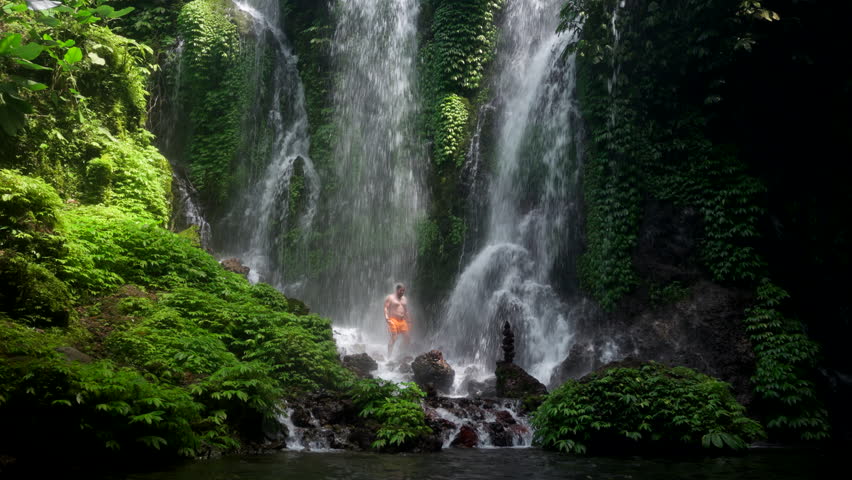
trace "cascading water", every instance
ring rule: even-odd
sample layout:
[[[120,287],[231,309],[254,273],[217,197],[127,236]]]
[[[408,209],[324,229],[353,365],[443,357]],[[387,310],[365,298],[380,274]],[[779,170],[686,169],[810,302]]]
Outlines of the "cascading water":
[[[510,0],[505,8],[492,89],[496,111],[496,144],[489,187],[488,213],[481,247],[460,275],[447,303],[443,323],[433,342],[444,349],[450,363],[481,375],[493,371],[494,363],[499,357],[500,328],[505,320],[509,320],[516,334],[516,362],[546,384],[554,367],[566,357],[571,344],[573,318],[582,304],[570,300],[563,288],[558,292],[554,276],[572,277],[580,232],[578,196],[579,147],[575,137],[579,127],[576,108],[572,95],[574,84],[574,57],[561,57],[572,33],[556,34],[561,0]]]
[[[303,296],[313,308],[334,319],[336,325],[358,326],[363,335],[379,337],[385,332],[382,308],[383,297],[391,292],[395,281],[406,281],[413,276],[416,253],[416,225],[425,213],[425,189],[421,169],[425,156],[415,131],[417,101],[415,80],[416,32],[419,2],[415,0],[348,0],[338,2],[335,9],[336,23],[332,53],[339,80],[334,97],[337,136],[334,153],[337,182],[328,191],[328,202],[333,274],[306,289]]]
[[[245,265],[251,268],[250,279],[256,281],[261,280],[282,288],[285,280],[284,273],[280,270],[283,232],[295,225],[307,230],[313,221],[320,189],[320,181],[308,153],[310,145],[303,87],[299,77],[297,61],[280,26],[280,6],[278,0],[238,0],[233,4],[244,15],[251,30],[250,43],[243,46],[245,50],[254,54],[249,84],[255,87],[249,112],[244,120],[243,135],[240,152],[244,165],[248,165],[247,184],[216,237],[222,237],[223,251],[240,258]],[[295,213],[291,207],[291,184],[297,174],[304,179],[304,207]]]

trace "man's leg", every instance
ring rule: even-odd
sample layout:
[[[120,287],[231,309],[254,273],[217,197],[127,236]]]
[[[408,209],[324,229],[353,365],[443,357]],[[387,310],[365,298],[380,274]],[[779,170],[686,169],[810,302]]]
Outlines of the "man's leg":
[[[398,336],[398,332],[391,332],[390,336],[391,335],[388,346],[388,359],[390,359],[394,344]]]
[[[408,331],[404,331],[406,332],[403,332],[404,340],[404,347],[408,348],[411,342],[411,340],[410,335]]]

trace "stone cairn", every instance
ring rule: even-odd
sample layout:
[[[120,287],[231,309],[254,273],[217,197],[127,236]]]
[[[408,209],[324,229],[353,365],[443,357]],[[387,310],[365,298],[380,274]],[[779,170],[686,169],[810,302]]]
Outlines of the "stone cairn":
[[[507,320],[503,326],[503,331],[502,329],[503,336],[502,347],[504,354],[503,361],[508,364],[511,364],[513,361],[515,353],[514,348],[514,335],[511,328],[510,324]]]

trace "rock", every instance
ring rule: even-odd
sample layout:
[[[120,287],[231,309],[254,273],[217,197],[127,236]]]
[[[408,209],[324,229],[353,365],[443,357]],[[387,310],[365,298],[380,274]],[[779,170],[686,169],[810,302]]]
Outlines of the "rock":
[[[501,397],[523,399],[529,397],[539,396],[547,394],[547,390],[544,385],[517,365],[504,362],[497,362],[496,375],[496,384],[497,396]]]
[[[430,384],[439,391],[447,393],[451,389],[455,376],[455,372],[444,359],[441,351],[433,350],[415,358],[411,365],[414,376],[414,381],[426,390]]]
[[[497,421],[503,424],[508,425],[516,424],[517,422],[516,420],[508,410],[501,410],[496,413],[496,417]]]
[[[273,419],[264,416],[262,420],[261,430],[264,438],[271,446],[273,448],[286,448],[286,440],[289,432],[286,426]]]
[[[504,353],[504,357],[503,361],[507,363],[512,363],[514,358],[515,353],[514,348],[514,335],[512,331],[510,323],[505,320],[502,332],[503,336],[502,347]]]
[[[69,362],[91,363],[94,359],[92,357],[72,347],[68,346],[64,346],[62,347],[58,347],[54,350],[61,353],[65,356],[65,360]]]
[[[498,447],[508,447],[514,445],[514,434],[502,424],[498,422],[491,422],[486,424],[485,425],[485,429],[491,440],[492,445]]]
[[[451,443],[451,446],[458,448],[472,448],[476,446],[478,442],[478,436],[475,430],[470,425],[463,425],[456,436]]]
[[[468,381],[467,384],[466,389],[469,395],[475,397],[496,397],[497,395],[496,385],[497,381],[496,377],[491,377],[482,381],[472,380]]]
[[[242,264],[240,259],[236,258],[230,258],[221,261],[220,263],[224,269],[247,277],[251,269]]]
[[[576,343],[571,348],[567,357],[558,367],[554,375],[562,380],[571,379],[577,379],[593,370],[597,365],[598,361],[595,349],[588,343]]]
[[[347,355],[342,358],[342,365],[353,372],[358,376],[362,378],[371,378],[370,372],[377,370],[378,366],[377,362],[366,353],[359,353],[361,354]]]
[[[290,416],[291,420],[296,427],[305,428],[309,428],[313,426],[311,419],[311,413],[306,407],[299,406],[294,408]]]

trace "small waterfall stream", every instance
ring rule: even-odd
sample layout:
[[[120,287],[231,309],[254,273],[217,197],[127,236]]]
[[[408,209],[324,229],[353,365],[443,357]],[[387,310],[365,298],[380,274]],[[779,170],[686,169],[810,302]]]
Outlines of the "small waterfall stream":
[[[235,0],[233,4],[246,19],[252,33],[243,49],[254,54],[249,84],[255,88],[249,111],[245,117],[240,153],[243,163],[249,166],[245,187],[223,223],[223,252],[240,258],[251,270],[250,277],[251,281],[264,281],[281,288],[286,280],[280,266],[283,232],[295,225],[308,229],[313,221],[320,190],[320,180],[308,154],[310,145],[304,94],[297,66],[297,60],[280,26],[280,5],[276,0]],[[306,206],[298,212],[291,208],[291,184],[298,173],[304,180],[304,199]]]
[[[496,76],[492,83],[496,119],[496,144],[493,171],[489,180],[488,213],[482,245],[461,273],[446,305],[446,313],[434,343],[443,348],[451,364],[476,367],[483,375],[493,372],[494,361],[499,358],[500,327],[506,319],[512,323],[516,337],[516,362],[546,384],[554,367],[565,358],[571,345],[573,320],[584,303],[571,301],[554,283],[553,274],[572,276],[579,241],[579,147],[575,139],[579,126],[576,106],[573,100],[574,58],[562,59],[562,53],[572,33],[555,34],[561,2],[557,0],[516,0],[507,2],[497,55]]]

